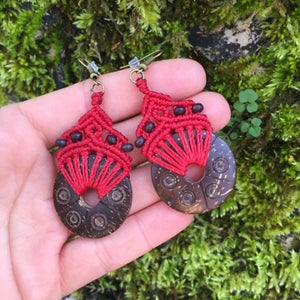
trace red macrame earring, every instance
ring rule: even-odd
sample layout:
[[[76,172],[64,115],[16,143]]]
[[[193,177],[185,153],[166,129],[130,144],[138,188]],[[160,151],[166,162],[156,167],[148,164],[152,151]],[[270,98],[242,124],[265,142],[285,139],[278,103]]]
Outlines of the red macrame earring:
[[[79,119],[78,124],[74,126],[63,134],[61,138],[56,140],[56,145],[60,149],[56,152],[57,164],[60,171],[56,178],[54,186],[54,204],[61,221],[69,230],[78,235],[90,238],[97,238],[105,236],[115,231],[124,221],[131,207],[132,191],[129,179],[129,174],[131,167],[131,159],[126,152],[132,151],[133,147],[121,133],[112,128],[112,121],[100,106],[103,100],[104,86],[97,78],[99,74],[97,66],[92,62],[87,66],[91,72],[91,76],[93,80],[91,109]],[[88,190],[95,190],[99,199],[98,203],[93,206],[84,201],[84,196]],[[99,85],[103,90],[99,92],[93,91]]]
[[[136,147],[140,147],[142,153],[152,164],[151,174],[153,184],[158,194],[165,203],[176,210],[187,213],[203,213],[219,206],[228,196],[232,190],[235,183],[236,170],[235,159],[230,149],[224,141],[213,134],[211,125],[206,115],[202,113],[203,105],[190,100],[174,101],[170,96],[149,90],[144,74],[147,65],[139,63],[141,62],[135,57],[129,64],[133,69],[130,74],[130,79],[144,95],[141,113],[143,117],[136,131],[137,138],[135,143]],[[199,170],[196,180],[190,180],[187,176],[187,171],[190,165],[197,165]]]

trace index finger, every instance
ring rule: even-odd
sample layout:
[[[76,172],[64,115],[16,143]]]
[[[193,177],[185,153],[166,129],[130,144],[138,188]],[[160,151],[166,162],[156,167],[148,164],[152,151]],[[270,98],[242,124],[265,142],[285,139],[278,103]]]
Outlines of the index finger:
[[[77,122],[78,118],[86,112],[90,106],[90,91],[92,84],[91,80],[85,80],[69,87],[53,92],[25,102],[20,105],[21,110],[33,124],[36,129],[42,133],[42,137],[46,139],[47,146],[50,146],[58,136]],[[146,71],[146,76],[148,83],[150,89],[167,94],[176,99],[187,98],[197,93],[203,89],[206,83],[206,76],[203,67],[195,61],[187,59],[171,59],[152,63]],[[143,96],[129,79],[129,69],[101,75],[101,80],[105,87],[105,92],[102,107],[114,122],[129,118],[139,113],[141,106]]]

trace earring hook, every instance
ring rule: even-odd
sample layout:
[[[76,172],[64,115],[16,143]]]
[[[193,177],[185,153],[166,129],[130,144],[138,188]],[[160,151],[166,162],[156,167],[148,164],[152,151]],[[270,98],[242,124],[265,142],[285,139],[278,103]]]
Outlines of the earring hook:
[[[89,62],[89,61],[85,59],[83,60],[79,58],[78,57],[78,61],[90,72],[90,78],[95,82],[100,75],[101,77],[101,73],[98,71],[99,69],[97,65],[94,61]]]
[[[97,65],[94,61],[89,62],[89,61],[85,59],[83,60],[79,58],[78,57],[78,61],[90,72],[90,77],[93,81],[93,84],[91,90],[92,94],[94,91],[95,87],[100,86],[101,86],[102,92],[104,92],[104,84],[97,78],[102,74],[98,71],[99,69]]]
[[[121,67],[120,69],[124,69],[128,67],[132,68],[133,69],[138,69],[142,71],[144,71],[146,70],[148,65],[158,57],[162,54],[162,51],[158,49],[149,54],[145,56],[140,59],[137,56],[133,57],[134,58],[130,60],[127,65]]]

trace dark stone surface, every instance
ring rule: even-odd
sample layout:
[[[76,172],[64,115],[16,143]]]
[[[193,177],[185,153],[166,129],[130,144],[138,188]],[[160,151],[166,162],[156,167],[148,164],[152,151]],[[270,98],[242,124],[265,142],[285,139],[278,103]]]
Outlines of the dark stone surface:
[[[212,32],[208,32],[205,28],[201,28],[197,26],[191,29],[190,43],[204,56],[210,61],[214,63],[218,63],[228,59],[236,60],[240,58],[256,52],[263,41],[260,37],[261,30],[259,22],[254,19],[244,21],[239,21],[231,27],[223,27],[217,31]]]

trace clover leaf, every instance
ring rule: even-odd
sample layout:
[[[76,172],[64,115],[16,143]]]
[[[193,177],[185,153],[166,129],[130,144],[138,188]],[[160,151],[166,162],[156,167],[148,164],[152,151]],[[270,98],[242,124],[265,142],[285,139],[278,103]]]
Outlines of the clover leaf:
[[[247,111],[250,113],[256,112],[258,109],[258,104],[256,102],[252,102],[248,104],[247,107]]]
[[[241,91],[238,96],[240,102],[243,103],[248,103],[255,102],[258,98],[259,97],[257,93],[252,89],[246,89],[242,91]]]
[[[254,137],[259,137],[261,133],[261,127],[255,126],[251,126],[249,129],[249,134]]]
[[[242,121],[240,124],[240,130],[245,133],[248,132],[250,127],[250,123],[245,121]]]
[[[238,101],[234,103],[234,108],[240,113],[242,113],[245,109],[246,108],[245,104],[244,104],[239,101]]]
[[[252,118],[251,120],[251,124],[255,126],[259,127],[262,123],[261,119],[257,118]]]

